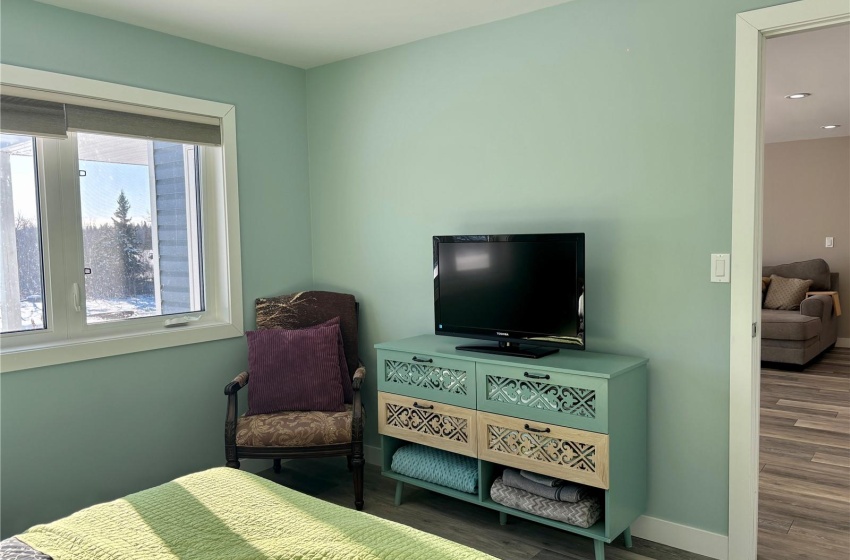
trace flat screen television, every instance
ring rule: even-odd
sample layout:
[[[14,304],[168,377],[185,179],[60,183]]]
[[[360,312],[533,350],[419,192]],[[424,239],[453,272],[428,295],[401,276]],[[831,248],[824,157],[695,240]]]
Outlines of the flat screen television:
[[[564,349],[585,350],[584,305],[585,247],[584,233],[438,236],[433,237],[435,334],[495,341],[499,344],[457,346],[459,350],[505,354],[536,358]]]

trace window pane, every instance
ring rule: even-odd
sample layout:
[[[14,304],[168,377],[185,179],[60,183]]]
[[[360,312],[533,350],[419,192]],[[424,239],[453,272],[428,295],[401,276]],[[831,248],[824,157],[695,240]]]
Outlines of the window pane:
[[[80,133],[77,137],[79,163],[87,322],[92,323],[150,316],[201,311],[203,307],[197,177],[196,146],[158,141]]]
[[[4,333],[45,328],[44,293],[36,163],[35,138],[28,136],[0,134],[0,324]]]

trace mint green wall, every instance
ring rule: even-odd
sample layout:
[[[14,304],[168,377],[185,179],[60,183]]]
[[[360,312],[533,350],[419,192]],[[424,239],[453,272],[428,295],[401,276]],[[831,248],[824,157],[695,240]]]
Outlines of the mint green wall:
[[[46,522],[88,505],[157,484],[176,476],[223,463],[224,385],[247,364],[244,339],[220,341],[0,375],[0,446],[2,485],[2,537],[14,534],[35,523]],[[119,23],[27,1],[3,0],[0,22],[0,61],[7,63],[230,103],[237,107],[237,123],[242,255],[246,328],[254,325],[253,298],[310,287],[311,269],[304,71]]]
[[[554,8],[309,70],[307,80],[314,283],[355,292],[362,303],[362,352],[374,373],[374,343],[433,331],[431,236],[437,234],[582,231],[587,233],[587,329],[590,350],[644,356],[650,358],[649,515],[717,533],[727,533],[729,361],[729,284],[709,283],[709,254],[730,251],[735,14],[771,3],[757,0],[676,1],[578,0]],[[377,445],[375,414],[369,414],[368,444]],[[375,383],[369,382],[367,406],[375,411]]]

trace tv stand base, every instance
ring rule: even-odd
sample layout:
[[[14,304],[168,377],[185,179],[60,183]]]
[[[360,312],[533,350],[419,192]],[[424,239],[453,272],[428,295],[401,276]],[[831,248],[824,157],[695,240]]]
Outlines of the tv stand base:
[[[533,346],[520,347],[518,344],[505,342],[501,342],[496,345],[464,345],[456,346],[457,350],[473,352],[498,354],[536,359],[555,353],[560,352],[557,348]]]

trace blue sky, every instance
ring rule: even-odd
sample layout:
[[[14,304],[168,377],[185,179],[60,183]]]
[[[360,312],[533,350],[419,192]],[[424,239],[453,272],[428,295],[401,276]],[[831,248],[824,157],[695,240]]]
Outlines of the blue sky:
[[[108,223],[116,209],[119,193],[123,189],[131,205],[130,214],[134,222],[150,221],[150,188],[148,167],[143,165],[80,161],[80,168],[86,170],[86,176],[80,178],[82,221],[83,225]],[[14,195],[15,214],[34,220],[36,211],[35,198],[35,186],[32,159],[28,156],[12,156],[10,160]]]
[[[82,222],[85,226],[91,223],[101,224],[109,221],[117,208],[117,200],[122,188],[130,203],[130,215],[133,222],[137,223],[141,221],[150,222],[151,206],[149,174],[148,166],[144,165],[80,161],[80,168],[86,171],[86,176],[80,178]]]

